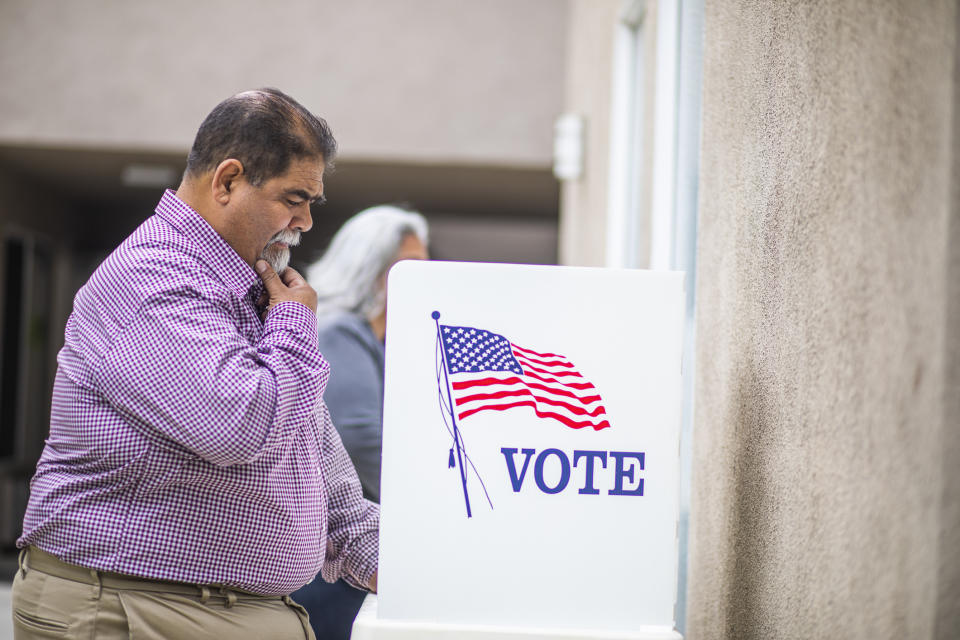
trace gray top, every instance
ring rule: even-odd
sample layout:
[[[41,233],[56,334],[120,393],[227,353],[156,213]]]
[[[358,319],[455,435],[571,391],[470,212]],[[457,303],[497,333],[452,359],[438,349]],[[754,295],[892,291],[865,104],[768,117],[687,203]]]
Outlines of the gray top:
[[[333,422],[356,469],[362,485],[364,497],[379,504],[384,374],[384,345],[374,334],[368,322],[353,313],[341,312],[322,316],[319,321],[319,349],[331,366],[331,374],[324,393],[324,399],[329,409]]]

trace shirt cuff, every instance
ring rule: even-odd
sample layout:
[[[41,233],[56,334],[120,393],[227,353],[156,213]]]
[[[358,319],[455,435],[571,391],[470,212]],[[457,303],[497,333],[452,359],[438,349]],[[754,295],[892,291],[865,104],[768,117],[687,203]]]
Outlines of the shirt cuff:
[[[364,534],[366,552],[350,558],[344,564],[344,572],[343,579],[354,586],[364,590],[369,590],[370,581],[378,569],[379,559],[379,530]]]
[[[317,318],[315,313],[302,303],[290,301],[283,301],[271,308],[264,323],[264,334],[277,330],[292,330],[298,333],[304,332],[308,335],[317,336],[318,332]]]

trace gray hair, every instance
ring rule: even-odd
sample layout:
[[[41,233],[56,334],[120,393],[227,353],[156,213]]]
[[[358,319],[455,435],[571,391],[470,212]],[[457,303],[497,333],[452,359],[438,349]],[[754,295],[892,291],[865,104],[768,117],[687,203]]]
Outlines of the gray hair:
[[[350,218],[335,235],[323,257],[308,267],[305,276],[318,295],[318,315],[339,311],[349,311],[370,320],[378,316],[384,309],[386,298],[385,286],[381,278],[391,265],[405,237],[413,233],[426,247],[428,239],[428,228],[425,218],[416,212],[389,205],[379,205],[364,210]]]

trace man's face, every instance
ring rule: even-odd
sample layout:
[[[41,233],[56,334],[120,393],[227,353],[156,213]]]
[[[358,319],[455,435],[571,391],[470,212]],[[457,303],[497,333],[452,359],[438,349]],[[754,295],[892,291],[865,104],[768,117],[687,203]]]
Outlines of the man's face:
[[[309,230],[312,226],[310,204],[323,198],[323,176],[324,164],[322,158],[294,160],[286,173],[268,180],[256,188],[244,180],[238,188],[240,192],[235,194],[237,208],[235,218],[238,234],[238,252],[251,263],[260,258],[266,260],[278,274],[286,269],[290,256],[289,247],[299,244],[300,234]]]

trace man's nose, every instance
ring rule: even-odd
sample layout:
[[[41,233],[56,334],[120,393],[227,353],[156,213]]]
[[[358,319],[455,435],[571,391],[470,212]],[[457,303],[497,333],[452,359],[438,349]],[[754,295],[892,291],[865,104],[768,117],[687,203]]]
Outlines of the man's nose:
[[[302,232],[308,232],[312,227],[312,216],[309,205],[302,207],[302,211],[298,212],[291,223],[291,227]]]

